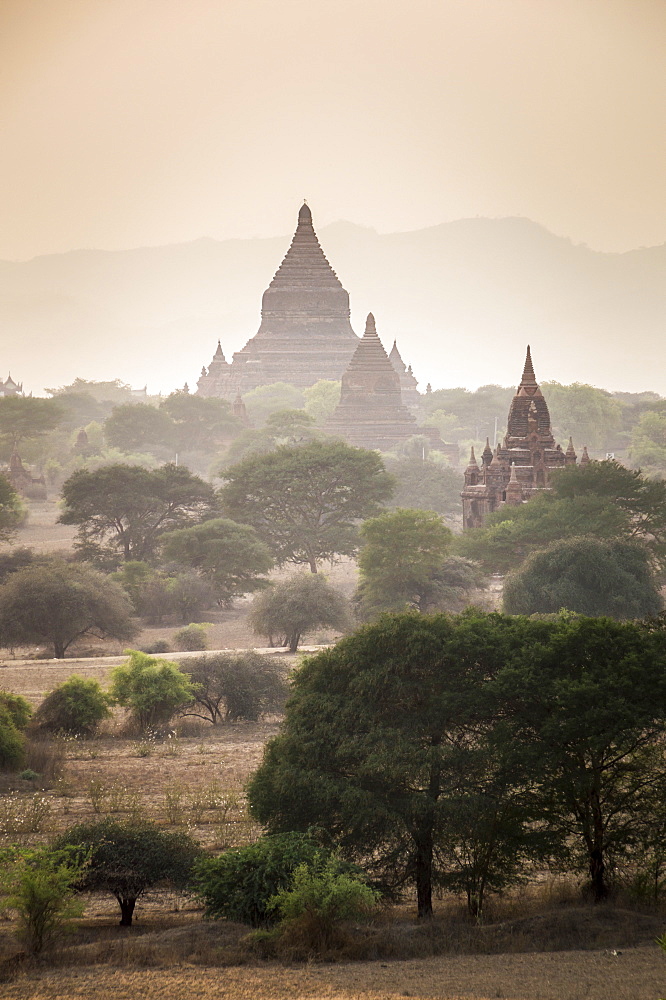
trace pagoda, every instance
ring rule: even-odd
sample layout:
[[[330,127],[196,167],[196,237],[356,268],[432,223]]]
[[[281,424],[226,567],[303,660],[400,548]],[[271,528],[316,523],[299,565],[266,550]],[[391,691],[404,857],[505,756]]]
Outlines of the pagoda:
[[[421,398],[417,388],[418,382],[412,371],[411,365],[406,366],[401,356],[397,346],[397,342],[394,340],[393,346],[389,355],[389,359],[394,369],[399,374],[403,402],[409,407],[413,409],[419,409]]]
[[[535,378],[530,349],[528,345],[522,378],[510,406],[506,433],[503,443],[493,450],[487,440],[479,465],[472,447],[469,463],[465,471],[465,484],[462,493],[464,528],[479,527],[487,515],[505,504],[518,506],[539,492],[550,489],[550,475],[554,471],[577,463],[577,457],[571,437],[566,452],[554,440],[548,406]],[[585,448],[581,463],[590,461]]]
[[[325,425],[326,431],[344,439],[351,444],[367,448],[387,451],[409,438],[423,432],[417,426],[416,419],[402,400],[400,378],[389,358],[376,331],[374,315],[370,313],[367,318],[365,331],[341,380],[341,397],[336,409]]]
[[[350,324],[349,296],[325,256],[314,231],[310,209],[305,202],[299,211],[297,228],[288,251],[263,297],[261,324],[257,333],[242,349],[234,354],[231,364],[226,361],[220,344],[207,371],[204,367],[198,383],[198,394],[206,396],[219,396],[231,399],[261,385],[284,382],[305,388],[322,379],[339,380],[347,367],[359,341]]]

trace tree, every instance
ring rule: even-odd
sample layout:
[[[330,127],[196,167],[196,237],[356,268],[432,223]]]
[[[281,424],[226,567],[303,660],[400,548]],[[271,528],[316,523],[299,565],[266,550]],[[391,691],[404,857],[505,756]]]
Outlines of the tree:
[[[127,661],[114,668],[112,675],[111,696],[119,704],[128,709],[141,730],[154,729],[167,724],[176,712],[192,702],[194,691],[189,679],[174,662],[156,658],[139,651],[131,650]]]
[[[225,400],[212,397],[206,397],[180,392],[173,392],[160,405],[160,411],[169,417],[172,423],[172,440],[177,452],[181,454],[195,452],[214,454],[218,452],[243,429],[241,422],[232,414],[230,404]]]
[[[6,647],[34,643],[44,643],[52,646],[55,658],[63,658],[70,645],[82,636],[90,636],[100,639],[111,637],[120,640],[130,640],[137,630],[132,620],[132,606],[127,596],[119,585],[87,566],[67,563],[58,558],[35,565],[31,565],[12,574],[0,588],[0,640]]]
[[[104,422],[104,435],[109,445],[126,453],[146,452],[155,454],[162,458],[171,454],[173,450],[175,433],[174,422],[166,411],[148,404],[138,403],[128,403],[114,407],[110,415]]]
[[[533,641],[517,649],[497,685],[497,697],[512,708],[511,739],[535,757],[545,789],[544,813],[551,828],[561,833],[565,844],[574,843],[587,871],[592,898],[600,902],[608,895],[611,866],[632,855],[641,832],[636,818],[649,814],[653,790],[663,782],[663,735],[666,718],[666,647],[663,623],[644,624],[564,615],[553,621],[532,622]]]
[[[317,425],[323,425],[336,409],[340,399],[341,385],[339,381],[320,379],[314,384],[304,390],[305,410],[314,420]]]
[[[25,511],[18,495],[7,477],[0,473],[0,541],[6,542],[10,540],[21,523],[25,515]],[[2,553],[3,564],[12,559],[13,553],[8,554]],[[26,552],[31,550],[25,549],[15,551]]]
[[[74,900],[76,883],[82,878],[87,860],[84,856],[76,858],[70,849],[51,850],[45,847],[22,848],[12,847],[0,852],[0,898],[4,907],[15,910],[19,919],[18,935],[29,955],[38,955],[52,941],[65,920],[82,914],[83,907]]]
[[[57,688],[46,696],[34,715],[33,724],[35,728],[53,732],[60,732],[80,736],[88,736],[95,732],[102,720],[110,716],[109,704],[110,699],[102,690],[98,681],[92,678],[86,678],[73,674]]]
[[[666,412],[650,411],[642,414],[639,422],[633,429],[631,440],[630,455],[632,463],[638,467],[653,469],[663,474],[666,469]]]
[[[558,541],[530,555],[521,566],[508,575],[503,588],[503,606],[506,611],[513,614],[556,613],[563,608],[585,615],[629,619],[657,614],[664,605],[652,572],[647,548],[639,543],[622,541],[605,541],[587,536]]]
[[[64,408],[55,400],[18,396],[6,396],[0,399],[0,437],[5,444],[8,453],[17,449],[20,443],[25,439],[37,438],[53,430],[64,416]]]
[[[122,822],[106,819],[96,823],[83,823],[71,828],[56,841],[55,848],[78,847],[81,855],[90,858],[77,884],[80,890],[111,893],[117,900],[121,910],[120,926],[131,927],[137,900],[147,891],[160,886],[186,887],[190,882],[195,863],[202,853],[188,834],[161,831],[154,823],[132,821]]]
[[[215,725],[221,722],[231,722],[239,720],[257,721],[262,715],[282,709],[286,698],[287,686],[282,665],[273,657],[247,651],[239,654],[220,653],[189,659],[185,665],[194,690],[194,704],[187,714],[203,718]]]
[[[261,541],[253,527],[222,518],[215,518],[194,526],[177,530],[164,535],[161,541],[163,555],[165,559],[193,569],[200,573],[213,584],[219,601],[227,606],[233,598],[264,587],[267,583],[265,575],[273,565],[273,559],[267,546]]]
[[[274,585],[254,600],[249,616],[249,621],[255,632],[269,636],[271,643],[276,636],[280,637],[278,644],[288,646],[290,652],[296,652],[303,633],[325,626],[343,630],[349,626],[350,620],[348,605],[342,594],[321,577],[300,573],[283,582]]]
[[[463,479],[459,471],[431,460],[419,458],[404,458],[386,461],[386,469],[394,477],[396,484],[391,503],[392,507],[428,510],[444,516],[458,513],[460,508],[460,496],[463,485]]]
[[[382,513],[377,517],[365,521],[359,531],[363,543],[359,556],[360,582],[358,592],[358,599],[366,615],[385,610],[405,610],[408,606],[425,612],[433,597],[433,579],[442,567],[451,544],[452,534],[438,515],[428,511],[408,509],[398,509]]]
[[[250,455],[264,454],[282,445],[294,446],[308,442],[321,436],[321,432],[315,427],[313,417],[303,410],[284,409],[275,411],[269,415],[264,426],[259,429],[247,428],[233,441],[227,452],[221,474],[224,475],[224,468]]]
[[[251,780],[248,793],[252,814],[273,833],[310,828],[391,886],[415,883],[419,917],[432,914],[432,888],[439,875],[437,845],[443,831],[449,794],[459,795],[465,748],[476,747],[484,740],[483,719],[500,710],[484,690],[506,659],[512,644],[520,640],[522,620],[473,614],[453,618],[446,615],[425,616],[411,613],[385,616],[305,661],[296,674],[281,733],[265,747],[263,762]]]
[[[608,392],[590,385],[578,383],[563,385],[557,382],[541,383],[541,388],[547,400],[554,430],[557,438],[567,441],[570,436],[579,447],[585,445],[593,451],[606,451],[611,446],[621,419],[621,404]]]
[[[303,390],[293,385],[283,382],[271,383],[273,384],[259,386],[249,391],[243,395],[243,402],[245,403],[250,420],[257,425],[263,424],[272,413],[279,410],[292,410],[302,408],[304,401]]]
[[[224,471],[226,482],[220,491],[221,501],[227,515],[234,520],[250,524],[271,548],[278,563],[307,564],[315,574],[319,562],[340,555],[354,555],[357,545],[356,522],[379,512],[379,505],[390,497],[393,484],[377,453],[349,446],[340,441],[314,441],[299,447],[280,447],[268,454],[248,459]]]
[[[79,525],[78,545],[84,555],[89,552],[110,556],[121,555],[124,560],[146,560],[154,554],[161,534],[194,523],[216,511],[215,493],[212,487],[183,467],[168,464],[153,471],[131,465],[113,465],[90,472],[84,469],[73,474],[65,483],[63,489],[64,509],[59,523]]]

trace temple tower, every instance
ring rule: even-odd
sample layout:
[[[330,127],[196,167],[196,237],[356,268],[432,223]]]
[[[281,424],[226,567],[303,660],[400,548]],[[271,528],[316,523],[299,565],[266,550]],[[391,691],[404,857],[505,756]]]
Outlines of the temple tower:
[[[397,347],[397,342],[394,340],[393,346],[389,355],[389,359],[395,371],[398,373],[402,392],[402,400],[407,406],[413,409],[418,409],[420,402],[420,395],[417,389],[418,382],[414,375],[410,366],[406,366]]]
[[[571,438],[566,453],[554,440],[548,406],[535,378],[530,349],[528,345],[522,378],[510,406],[506,435],[503,442],[493,453],[488,440],[482,456],[482,466],[480,470],[473,455],[465,472],[465,485],[462,492],[463,508],[463,527],[468,528],[480,526],[486,515],[506,503],[516,505],[528,500],[536,493],[550,488],[550,475],[552,471],[576,464],[577,458]]]
[[[198,391],[204,395],[223,395],[231,399],[258,386],[282,381],[306,388],[320,379],[339,380],[347,367],[359,341],[350,324],[349,296],[325,256],[314,231],[310,208],[304,203],[299,212],[297,228],[288,251],[262,299],[262,319],[258,332],[240,351],[236,352],[225,378],[215,380],[210,371],[200,379]]]
[[[374,316],[371,312],[367,318],[365,331],[342,378],[341,396],[339,404],[325,426],[327,432],[343,438],[352,444],[386,451],[420,432],[414,416],[403,402],[399,375],[395,370],[376,332]]]

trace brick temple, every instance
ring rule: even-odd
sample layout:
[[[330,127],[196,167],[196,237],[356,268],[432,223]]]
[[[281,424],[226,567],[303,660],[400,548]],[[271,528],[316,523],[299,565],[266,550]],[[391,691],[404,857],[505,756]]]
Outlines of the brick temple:
[[[311,211],[306,203],[299,210],[297,227],[288,251],[262,299],[261,325],[255,336],[227,362],[219,342],[210,366],[202,370],[197,390],[200,395],[222,397],[231,400],[258,386],[283,382],[306,388],[321,379],[340,380],[360,340],[351,328],[349,296],[324,254],[313,227]]]
[[[487,515],[505,504],[518,505],[528,500],[538,492],[549,489],[550,472],[578,463],[571,437],[566,452],[554,440],[548,406],[535,378],[530,349],[528,345],[522,378],[510,407],[506,434],[503,443],[492,450],[488,439],[479,466],[472,447],[469,463],[465,471],[465,484],[462,492],[464,528],[479,527]],[[585,464],[590,460],[585,447],[580,462]]]

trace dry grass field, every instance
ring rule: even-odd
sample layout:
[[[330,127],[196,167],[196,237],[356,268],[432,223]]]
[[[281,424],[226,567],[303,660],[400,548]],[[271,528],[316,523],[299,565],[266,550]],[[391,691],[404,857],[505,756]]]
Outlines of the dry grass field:
[[[433,924],[418,925],[411,902],[397,908],[374,928],[356,929],[343,950],[321,962],[269,962],[246,940],[248,929],[235,924],[205,922],[194,898],[158,891],[139,899],[133,929],[118,928],[118,906],[110,894],[85,897],[85,913],[54,951],[35,965],[18,961],[12,921],[0,914],[0,997],[10,1000],[62,1000],[79,997],[119,1000],[217,998],[357,1000],[390,1000],[399,997],[447,1000],[655,1000],[666,995],[666,957],[653,942],[666,925],[666,917],[613,907],[584,908],[570,889],[553,883],[497,902],[486,926],[469,925],[458,902],[441,899]],[[126,731],[124,718],[118,713],[94,740],[53,740],[35,745],[29,763],[40,779],[0,775],[0,843],[38,844],[77,822],[106,817],[145,816],[169,830],[187,830],[211,852],[250,842],[261,832],[247,814],[243,787],[262,756],[264,742],[279,730],[279,719],[214,727],[195,720],[183,720],[169,738],[146,739]],[[0,667],[0,688],[23,694],[36,706],[44,694],[75,672],[107,684],[116,657],[60,662],[6,660]],[[17,543],[52,552],[71,545],[71,530],[55,525],[56,505],[35,505]],[[256,641],[245,625],[247,606],[241,601],[235,609],[212,615],[211,644],[220,649],[253,646]],[[135,645],[170,637],[177,625],[144,631]],[[344,564],[333,569],[336,584],[352,589],[354,568]],[[277,654],[288,672],[300,659]]]

